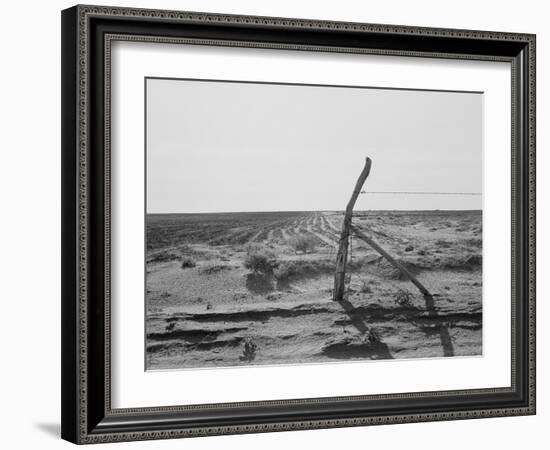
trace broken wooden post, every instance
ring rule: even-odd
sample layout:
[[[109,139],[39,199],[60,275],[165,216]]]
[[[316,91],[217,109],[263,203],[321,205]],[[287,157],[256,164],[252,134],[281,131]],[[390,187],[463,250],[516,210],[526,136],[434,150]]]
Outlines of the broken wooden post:
[[[345,210],[338,250],[336,260],[336,264],[334,285],[333,298],[335,301],[339,301],[343,300],[345,289],[345,275],[349,241],[349,237],[353,211],[355,203],[364,183],[370,172],[371,164],[371,159],[367,157],[365,165],[356,183],[354,190]]]
[[[405,266],[400,263],[396,260],[374,241],[363,233],[353,226],[351,226],[352,232],[358,237],[364,241],[385,258],[393,265],[399,270],[420,290],[423,295],[431,297],[431,294]]]

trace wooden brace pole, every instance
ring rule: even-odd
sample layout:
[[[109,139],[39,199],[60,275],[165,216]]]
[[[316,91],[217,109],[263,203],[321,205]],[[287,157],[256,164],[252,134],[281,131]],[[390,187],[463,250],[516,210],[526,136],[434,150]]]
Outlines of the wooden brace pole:
[[[367,157],[364,167],[356,183],[354,190],[348,203],[345,212],[344,217],[336,260],[335,278],[334,282],[333,299],[336,301],[342,301],[345,290],[345,277],[348,249],[350,232],[353,210],[355,204],[358,196],[360,193],[364,183],[370,172],[371,166],[371,159]]]
[[[423,286],[415,276],[400,263],[396,260],[374,241],[356,228],[356,227],[351,226],[352,232],[358,237],[364,241],[385,258],[400,271],[420,290],[423,295],[431,297],[431,293]]]

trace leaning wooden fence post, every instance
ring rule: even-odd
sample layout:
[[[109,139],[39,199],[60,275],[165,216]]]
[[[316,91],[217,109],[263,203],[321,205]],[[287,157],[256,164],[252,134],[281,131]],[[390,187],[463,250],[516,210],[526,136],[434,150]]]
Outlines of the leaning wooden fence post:
[[[395,259],[381,247],[373,240],[367,236],[355,227],[351,226],[352,232],[358,237],[364,241],[385,258],[393,265],[399,270],[420,290],[423,295],[431,297],[431,294],[410,271],[403,265]]]
[[[370,172],[371,164],[371,159],[367,156],[365,165],[358,179],[353,192],[345,210],[338,250],[336,260],[335,278],[334,283],[333,298],[335,301],[339,301],[343,300],[345,289],[345,276],[348,250],[350,230],[354,205],[365,181]]]

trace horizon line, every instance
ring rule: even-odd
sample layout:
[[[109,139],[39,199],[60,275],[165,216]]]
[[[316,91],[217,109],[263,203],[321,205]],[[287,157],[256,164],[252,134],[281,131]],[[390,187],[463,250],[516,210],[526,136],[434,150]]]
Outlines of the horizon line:
[[[325,209],[323,210],[265,210],[243,211],[242,210],[236,211],[208,211],[186,212],[146,212],[146,215],[161,215],[178,214],[182,215],[191,214],[221,214],[256,213],[296,213],[303,212],[307,213],[322,212],[342,212],[346,209]],[[470,208],[471,209],[362,209],[354,210],[354,212],[464,212],[483,211],[482,207],[474,209]]]

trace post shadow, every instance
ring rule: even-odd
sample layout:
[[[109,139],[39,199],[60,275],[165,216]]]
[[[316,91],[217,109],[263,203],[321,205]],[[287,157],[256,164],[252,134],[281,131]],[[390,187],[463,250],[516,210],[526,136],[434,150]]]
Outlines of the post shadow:
[[[455,355],[454,348],[451,337],[450,337],[448,325],[447,325],[439,321],[438,326],[439,334],[443,351],[445,357],[451,357]],[[426,303],[426,308],[428,312],[428,316],[435,319],[437,321],[439,318],[435,305],[434,300],[432,295],[423,295]]]
[[[361,314],[349,300],[343,299],[338,301],[349,318],[352,325],[358,330],[361,335],[368,336],[369,332],[369,328],[364,320],[363,314]],[[368,354],[375,356],[379,359],[394,359],[389,350],[388,345],[379,340],[375,341],[368,342]]]

